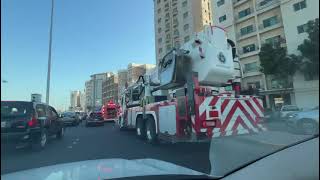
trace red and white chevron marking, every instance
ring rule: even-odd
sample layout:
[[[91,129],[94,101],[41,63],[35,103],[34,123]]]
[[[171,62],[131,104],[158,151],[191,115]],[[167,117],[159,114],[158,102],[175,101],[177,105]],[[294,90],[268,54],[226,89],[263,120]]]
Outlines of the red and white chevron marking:
[[[216,127],[212,131],[213,137],[226,136],[234,135],[245,134],[253,132],[265,131],[267,129],[261,125],[259,121],[263,116],[263,109],[262,100],[256,97],[250,96],[243,96],[240,98],[233,98],[228,94],[224,94],[220,96],[214,96],[208,97],[203,101],[199,107],[199,113],[201,118],[205,118],[206,120],[210,120],[209,111],[212,111],[212,106],[216,106],[217,109],[219,109],[219,120],[216,121]],[[211,129],[202,129],[201,132],[207,131],[211,131]]]

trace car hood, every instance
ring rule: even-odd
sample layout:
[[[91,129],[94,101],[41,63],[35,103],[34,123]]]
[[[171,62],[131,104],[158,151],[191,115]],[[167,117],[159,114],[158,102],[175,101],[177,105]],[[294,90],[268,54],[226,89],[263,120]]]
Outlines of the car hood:
[[[93,180],[101,179],[120,178],[138,176],[163,175],[205,175],[205,174],[177,165],[163,161],[152,159],[138,159],[134,160],[118,159],[101,159],[99,160],[92,160],[75,162],[49,166],[27,170],[6,174],[1,176],[2,179],[7,180],[22,180],[26,179],[39,180],[86,180],[95,179]]]

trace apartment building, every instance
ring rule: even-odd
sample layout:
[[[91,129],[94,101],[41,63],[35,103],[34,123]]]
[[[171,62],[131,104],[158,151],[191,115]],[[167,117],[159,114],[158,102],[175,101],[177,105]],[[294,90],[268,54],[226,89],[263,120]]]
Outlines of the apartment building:
[[[118,102],[120,101],[120,97],[121,95],[124,91],[127,83],[128,83],[127,81],[127,77],[128,73],[127,69],[120,69],[122,70],[118,70]]]
[[[151,64],[141,64],[131,63],[128,65],[127,72],[127,81],[128,85],[132,85],[134,83],[138,80],[139,76],[143,75],[149,70],[155,67],[155,65]]]
[[[242,81],[242,89],[249,89],[250,87],[260,89],[260,94],[265,96],[265,105],[270,108],[274,103],[274,98],[281,96],[285,92],[284,96],[287,103],[291,103],[292,99],[294,99],[293,89],[291,88],[284,90],[280,83],[276,79],[272,79],[272,77],[267,77],[262,73],[260,71],[260,63],[258,54],[261,47],[264,43],[270,43],[276,46],[286,46],[286,41],[281,10],[281,1],[279,0],[213,0],[212,3],[214,25],[222,26],[226,31],[230,39],[236,42],[239,57],[244,71],[244,75]]]
[[[194,32],[198,32],[202,30],[204,25],[209,25],[212,23],[212,19],[211,0],[154,0],[154,11],[155,33],[155,38],[156,54],[157,64],[164,55],[168,52],[174,47],[178,48],[185,42],[189,41],[190,37]]]
[[[102,86],[103,92],[102,90],[103,96],[103,104],[105,104],[109,102],[111,99],[113,102],[117,102],[118,100],[118,75],[116,74],[111,74],[109,78],[108,76],[105,81],[104,81]]]
[[[112,73],[108,72],[104,73],[102,73],[94,74],[90,76],[91,78],[88,82],[87,80],[85,86],[87,87],[85,88],[86,94],[86,107],[89,110],[96,107],[101,107],[103,102],[102,99],[102,84],[106,79],[112,75]]]
[[[81,102],[81,98],[82,94],[80,90],[75,90],[77,91],[71,91],[70,96],[70,105],[69,109],[72,110],[76,111],[77,110],[82,110]]]
[[[291,54],[297,54],[301,53],[297,49],[298,45],[302,44],[305,39],[308,38],[308,34],[305,32],[306,28],[306,23],[311,20],[314,20],[319,17],[319,0],[281,0],[281,9],[283,16],[283,24],[286,37],[287,41],[286,41],[288,53]],[[295,101],[298,107],[303,108],[311,108],[319,105],[319,79],[313,79],[304,76],[301,72],[297,72],[293,79],[293,84],[295,97]]]
[[[89,80],[85,82],[85,100],[86,98],[85,105],[85,109],[88,110],[89,110],[88,108],[93,106],[94,105],[93,102],[93,80]]]
[[[86,95],[85,88],[82,93],[81,91],[80,101],[80,105],[83,111],[87,110],[86,109]]]

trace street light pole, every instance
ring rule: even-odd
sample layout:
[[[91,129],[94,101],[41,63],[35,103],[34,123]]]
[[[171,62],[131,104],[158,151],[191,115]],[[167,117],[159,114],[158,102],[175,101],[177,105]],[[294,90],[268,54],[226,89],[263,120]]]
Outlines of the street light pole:
[[[51,65],[51,57],[52,41],[52,30],[53,20],[54,4],[54,0],[51,0],[52,5],[51,6],[51,19],[50,24],[49,41],[49,47],[48,64],[47,79],[46,96],[46,103],[49,104],[50,82]]]

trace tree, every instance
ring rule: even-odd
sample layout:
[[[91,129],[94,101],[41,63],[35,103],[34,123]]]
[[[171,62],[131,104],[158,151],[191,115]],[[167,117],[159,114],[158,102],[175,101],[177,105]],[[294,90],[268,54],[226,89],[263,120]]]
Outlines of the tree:
[[[295,55],[291,55],[289,56],[288,57],[286,48],[285,48],[278,46],[274,46],[271,44],[266,44],[262,45],[261,50],[259,54],[261,67],[260,71],[267,75],[271,75],[275,78],[283,82],[283,84],[284,88],[288,88],[290,85],[288,79],[293,76],[298,69],[300,62],[301,61],[299,57]]]
[[[310,21],[307,23],[307,27],[306,31],[308,34],[308,39],[305,39],[303,43],[302,44],[298,46],[298,50],[300,51],[303,58],[303,59],[300,70],[304,73],[310,77],[318,77],[319,75],[319,19],[317,18],[316,20]]]

